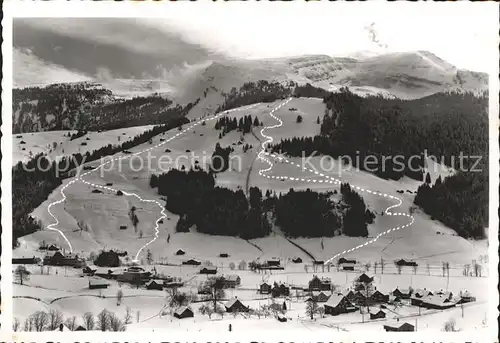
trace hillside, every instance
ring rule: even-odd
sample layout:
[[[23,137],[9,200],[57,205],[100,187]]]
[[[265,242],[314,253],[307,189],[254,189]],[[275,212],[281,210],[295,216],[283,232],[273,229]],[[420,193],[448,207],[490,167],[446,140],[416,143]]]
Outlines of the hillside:
[[[137,96],[126,99],[117,96],[110,90],[98,83],[85,81],[71,83],[53,84],[48,86],[13,89],[13,133],[61,130],[107,130],[135,126],[157,124],[163,123],[172,116],[184,116],[187,112],[164,95],[152,92],[165,86],[158,82],[146,81],[136,84],[136,92],[146,96]],[[115,85],[120,86],[129,93],[134,92],[129,82],[115,80]],[[185,110],[189,111],[193,104],[188,104]]]

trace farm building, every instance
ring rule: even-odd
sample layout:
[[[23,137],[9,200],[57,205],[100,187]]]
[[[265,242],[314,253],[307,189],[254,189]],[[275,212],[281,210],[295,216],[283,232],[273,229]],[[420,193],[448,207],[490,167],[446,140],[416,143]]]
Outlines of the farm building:
[[[34,257],[30,257],[32,258],[12,258],[12,264],[37,264],[40,260],[41,259]]]
[[[201,268],[199,273],[202,274],[216,274],[217,272],[217,267],[213,266],[206,266]]]
[[[455,306],[457,304],[456,303],[445,297],[434,295],[435,296],[430,296],[423,298],[420,299],[421,303],[419,306],[429,309],[439,309],[441,310],[450,308]]]
[[[400,323],[402,322],[396,322],[396,323],[385,325],[383,327],[386,332],[408,332],[415,331],[415,326],[406,322]]]
[[[237,275],[230,275],[226,277],[225,278],[224,276],[222,281],[225,288],[234,288],[240,285],[241,283],[241,278]]]
[[[384,318],[386,317],[386,313],[380,309],[371,309],[369,313],[370,313],[370,319],[379,319]]]
[[[471,295],[468,291],[464,291],[466,292],[460,292],[459,299],[457,303],[458,304],[466,303],[471,302],[477,301],[476,300],[476,298]]]
[[[407,289],[400,289],[396,288],[392,293],[392,295],[397,297],[401,299],[409,299],[411,295],[411,291]]]
[[[272,258],[268,260],[267,260],[265,264],[270,267],[279,267],[280,265],[280,259],[275,257]]]
[[[144,269],[140,267],[134,266],[132,266],[125,270],[122,274],[118,276],[118,281],[125,282],[143,282],[149,279],[151,275],[151,272],[148,272]]]
[[[178,255],[184,255],[185,253],[185,251],[181,249],[178,249],[175,254]]]
[[[195,259],[190,259],[186,261],[183,261],[182,264],[185,265],[190,265],[197,266],[201,265],[201,262]]]
[[[425,289],[425,288],[423,289],[418,289],[413,293],[414,297],[419,298],[426,297],[434,294],[430,291]]]
[[[102,280],[95,278],[97,279],[89,279],[89,289],[107,289],[110,284]]]
[[[355,269],[355,264],[351,263],[344,263],[342,264],[341,264],[343,272],[344,271],[354,271]]]
[[[295,257],[291,260],[295,263],[302,263],[302,259],[299,257]]]
[[[362,282],[360,283],[368,284],[372,283],[374,279],[373,277],[369,277],[367,274],[363,273],[355,280],[358,282]]]
[[[259,289],[259,293],[262,294],[267,294],[271,293],[272,286],[265,282],[264,282],[260,284]]]
[[[314,275],[312,279],[309,282],[309,291],[318,290],[322,291],[331,290],[331,279],[322,277],[323,278],[320,278],[316,275]]]
[[[221,253],[220,252],[219,257],[224,258],[230,257],[229,256],[229,254],[227,253]]]
[[[323,260],[314,260],[313,263],[315,265],[323,265],[325,264]]]
[[[352,298],[352,302],[357,305],[366,305],[367,301],[366,295],[359,291],[358,291],[356,292],[355,292]]]
[[[383,293],[377,290],[376,290],[369,296],[370,303],[387,303],[389,300],[389,295]]]
[[[49,246],[46,250],[53,251],[59,251],[60,249],[57,245],[53,244]]]
[[[147,283],[146,284],[146,289],[151,290],[163,290],[163,284],[158,282],[154,280],[152,280]]]
[[[305,300],[306,302],[311,301],[313,301],[319,303],[327,302],[330,296],[325,293],[321,291],[313,291],[311,295]]]
[[[174,317],[180,319],[191,317],[194,317],[194,315],[193,311],[189,308],[185,306],[178,308],[174,313]]]
[[[239,300],[235,297],[227,302],[224,306],[225,306],[227,312],[248,312],[249,310],[250,309],[246,306]]]
[[[414,261],[409,261],[402,259],[395,261],[395,264],[399,266],[418,266],[418,264]]]
[[[65,255],[59,251],[50,251],[45,255],[43,262],[44,265],[61,266],[76,266],[74,267],[83,266],[84,262],[78,258],[78,255],[72,254]]]
[[[347,259],[343,257],[341,257],[338,261],[339,266],[341,264],[349,263],[347,264],[355,264],[358,262],[354,259]]]
[[[86,328],[80,325],[73,331],[87,331]]]
[[[357,310],[356,306],[355,306],[343,295],[339,294],[335,294],[330,297],[324,306],[325,314],[336,315],[343,313],[347,313],[352,312]]]
[[[271,289],[272,295],[273,297],[288,296],[290,295],[290,287],[286,285],[283,283],[274,283],[272,290]]]

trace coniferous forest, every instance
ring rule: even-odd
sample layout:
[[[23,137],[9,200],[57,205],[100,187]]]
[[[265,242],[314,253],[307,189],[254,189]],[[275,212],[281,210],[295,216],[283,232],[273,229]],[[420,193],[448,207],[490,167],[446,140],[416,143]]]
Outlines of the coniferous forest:
[[[242,190],[235,191],[225,188],[215,186],[215,180],[212,173],[199,170],[180,171],[175,169],[166,173],[151,176],[150,186],[158,189],[158,193],[167,197],[166,210],[181,216],[176,228],[180,232],[186,232],[194,225],[198,232],[214,235],[238,236],[244,239],[263,237],[270,233],[272,225],[277,225],[288,237],[330,237],[341,233],[353,237],[368,236],[367,224],[372,223],[375,215],[367,209],[363,199],[345,183],[341,188],[341,201],[332,200],[332,193],[319,193],[311,190],[297,191],[290,189],[288,193],[278,195],[267,192],[264,197],[260,188],[251,187],[247,198]]]
[[[424,184],[419,188],[415,203],[435,219],[456,230],[462,237],[484,238],[484,228],[488,221],[488,97],[465,93],[440,93],[414,100],[387,99],[377,96],[363,98],[352,93],[346,87],[338,93],[331,93],[309,85],[296,87],[294,96],[322,97],[326,107],[326,113],[321,124],[321,134],[315,137],[286,139],[272,146],[271,150],[276,152],[280,151],[292,156],[310,156],[314,152],[335,157],[348,156],[356,163],[355,157],[359,155],[361,162],[365,156],[372,155],[381,163],[384,156],[398,157],[405,167],[395,163],[398,159],[389,160],[378,165],[375,172],[376,176],[398,180],[405,175],[424,182],[424,171],[410,171],[410,163],[414,169],[424,167],[423,158],[410,160],[412,156],[421,156],[426,152],[428,156],[436,156],[439,162],[456,169],[462,168],[457,174],[440,181],[434,185]],[[461,154],[465,156],[480,156],[480,162],[476,165],[476,158],[463,159],[461,168],[459,158]],[[364,170],[364,165],[359,165],[360,169]]]

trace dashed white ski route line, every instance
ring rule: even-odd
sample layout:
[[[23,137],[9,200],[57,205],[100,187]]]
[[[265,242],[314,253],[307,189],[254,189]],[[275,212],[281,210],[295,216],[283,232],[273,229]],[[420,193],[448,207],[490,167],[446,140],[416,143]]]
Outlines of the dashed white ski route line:
[[[164,145],[170,142],[181,135],[189,131],[203,122],[214,120],[233,111],[238,111],[247,110],[260,104],[258,103],[251,105],[224,111],[210,117],[202,117],[184,129],[180,131],[171,137],[163,141],[156,145],[135,153],[126,155],[118,153],[117,156],[80,175],[78,171],[76,177],[63,186],[60,191],[62,198],[49,204],[47,210],[49,214],[55,221],[55,223],[49,224],[46,229],[59,233],[67,243],[70,249],[70,252],[73,252],[73,247],[67,236],[60,230],[56,228],[59,223],[59,219],[52,213],[51,208],[56,205],[62,203],[67,199],[64,190],[75,182],[80,181],[95,188],[99,188],[114,192],[118,192],[118,189],[93,183],[81,178],[103,167],[104,166],[117,160],[125,160],[130,158],[155,149]],[[157,200],[144,199],[137,194],[128,192],[122,190],[122,193],[127,196],[133,196],[142,202],[149,203],[153,203],[160,207],[161,211],[161,216],[155,221],[155,231],[154,238],[141,247],[136,254],[135,260],[137,261],[139,256],[144,249],[155,241],[159,236],[159,223],[162,219],[167,217],[164,206]]]
[[[266,140],[261,145],[261,149],[257,158],[269,164],[268,168],[259,170],[259,175],[270,179],[277,179],[306,182],[336,184],[340,185],[341,181],[340,180],[312,169],[300,165],[282,156],[266,152],[266,145],[273,142],[273,138],[264,133],[265,130],[281,127],[284,121],[272,114],[293,99],[289,98],[288,100],[282,103],[272,110],[269,115],[277,121],[277,124],[265,127],[261,129],[260,133]],[[389,210],[399,207],[402,203],[402,199],[389,194],[363,188],[355,185],[350,185],[356,190],[383,197],[398,201],[398,203],[390,206],[383,211],[390,216],[401,216],[410,218],[410,220],[407,224],[395,227],[378,234],[376,237],[366,242],[355,247],[336,254],[325,262],[327,264],[339,256],[352,252],[377,241],[382,236],[401,229],[411,226],[414,222],[414,217],[409,214],[401,212],[389,212]],[[325,178],[319,180],[306,178],[283,176],[268,175],[264,173],[271,171],[273,163],[264,156],[268,156],[295,166],[302,170],[305,169],[319,176]]]

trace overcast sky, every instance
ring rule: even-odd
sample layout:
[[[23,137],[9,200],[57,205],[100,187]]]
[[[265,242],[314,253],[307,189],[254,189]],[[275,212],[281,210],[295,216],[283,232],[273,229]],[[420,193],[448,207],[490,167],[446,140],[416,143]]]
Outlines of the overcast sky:
[[[14,24],[14,46],[33,53],[40,61],[91,75],[101,64],[122,77],[136,77],[157,74],[155,68],[167,72],[186,63],[191,65],[218,58],[223,55],[247,58],[267,58],[309,54],[343,55],[357,51],[389,52],[427,50],[460,68],[486,72],[496,56],[492,54],[498,46],[498,11],[494,4],[470,3],[380,3],[374,1],[361,3],[299,2],[282,3],[276,2],[204,3],[163,6],[167,11],[155,11],[153,6],[115,6],[114,14],[124,16],[160,16],[162,18],[103,20],[77,18],[43,19],[15,19]],[[106,11],[87,13],[80,11],[76,15],[109,15]]]
[[[207,7],[202,11],[192,12],[188,15],[183,15],[185,7],[172,11],[169,20],[150,20],[150,24],[159,27],[172,24],[185,32],[192,41],[201,41],[237,56],[259,58],[318,53],[322,54],[339,55],[359,50],[398,51],[428,50],[460,68],[482,71],[487,71],[485,65],[498,45],[498,8],[493,4],[469,3],[392,3],[378,4],[374,1],[361,3],[311,3],[296,2],[284,4],[273,3],[263,7],[261,2],[249,7],[249,3]],[[377,43],[373,40],[375,30]]]

